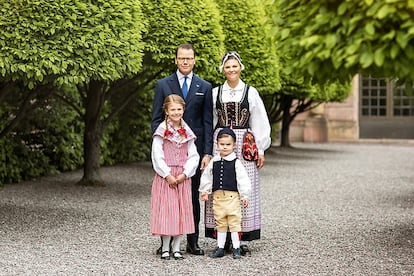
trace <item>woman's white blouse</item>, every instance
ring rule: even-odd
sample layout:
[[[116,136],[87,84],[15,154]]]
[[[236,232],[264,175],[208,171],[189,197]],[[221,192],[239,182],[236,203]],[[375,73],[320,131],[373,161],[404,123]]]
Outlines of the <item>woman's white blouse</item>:
[[[255,137],[259,152],[262,155],[266,149],[270,147],[271,143],[271,129],[264,104],[256,88],[250,86],[248,93],[249,111],[250,113],[249,126]],[[234,102],[238,102],[242,101],[243,91],[246,84],[241,80],[240,80],[237,86],[233,89],[227,84],[227,80],[223,85],[222,98],[223,103]],[[217,126],[218,119],[216,107],[216,103],[218,91],[218,87],[215,87],[212,92],[213,100],[213,126]]]

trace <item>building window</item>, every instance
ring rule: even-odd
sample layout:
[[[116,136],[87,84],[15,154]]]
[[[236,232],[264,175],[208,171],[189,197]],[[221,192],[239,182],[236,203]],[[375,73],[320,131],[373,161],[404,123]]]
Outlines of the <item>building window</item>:
[[[401,117],[414,116],[414,96],[409,96],[405,91],[405,85],[397,86],[395,81],[385,78],[361,77],[361,115],[364,117]]]
[[[407,96],[405,92],[405,85],[396,87],[395,91],[393,95],[393,115],[396,116],[414,116],[414,97],[412,96]]]

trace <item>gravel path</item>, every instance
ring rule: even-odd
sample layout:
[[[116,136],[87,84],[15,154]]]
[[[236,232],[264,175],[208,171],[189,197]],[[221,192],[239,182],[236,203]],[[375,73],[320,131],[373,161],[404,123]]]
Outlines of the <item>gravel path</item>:
[[[102,174],[108,186],[102,188],[82,187],[74,185],[82,176],[82,171],[77,171],[6,186],[0,192],[0,275],[242,275],[414,275],[414,143],[354,143],[314,144],[296,143],[294,149],[271,148],[266,154],[266,166],[261,172],[264,221],[262,239],[251,243],[252,256],[233,261],[230,255],[216,261],[206,256],[195,256],[184,254],[185,260],[162,261],[154,254],[160,240],[149,233],[149,213],[150,193],[153,171],[149,162],[102,168]],[[215,247],[215,241],[201,237],[200,246],[209,251]]]

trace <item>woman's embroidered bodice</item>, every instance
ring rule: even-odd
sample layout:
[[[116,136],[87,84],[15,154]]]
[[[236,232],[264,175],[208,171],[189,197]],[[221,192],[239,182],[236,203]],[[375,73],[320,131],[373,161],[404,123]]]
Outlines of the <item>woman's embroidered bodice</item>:
[[[249,111],[248,94],[248,87],[243,90],[243,94],[242,98],[240,102],[234,102],[222,103],[222,87],[220,87],[217,96],[216,106],[218,118],[217,127],[247,128],[249,127],[249,119],[250,115]]]

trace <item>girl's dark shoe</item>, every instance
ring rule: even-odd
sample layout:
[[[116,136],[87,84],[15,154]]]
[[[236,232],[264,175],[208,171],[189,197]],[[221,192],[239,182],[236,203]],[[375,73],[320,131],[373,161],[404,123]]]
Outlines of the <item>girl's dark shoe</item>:
[[[247,255],[251,256],[251,252],[248,247],[247,245],[242,245],[240,246],[241,254],[242,256],[246,256]]]
[[[184,259],[184,258],[181,253],[182,252],[177,251],[173,253],[173,256],[175,260],[180,260]]]
[[[217,258],[224,257],[224,248],[222,248],[216,247],[216,248],[213,252],[209,254],[209,257],[213,258]]]
[[[235,248],[237,249],[233,249],[233,258],[236,259],[240,259],[241,257],[241,249],[239,248]]]
[[[170,258],[169,251],[164,251],[163,253],[162,251],[161,258],[163,260],[169,260]]]

